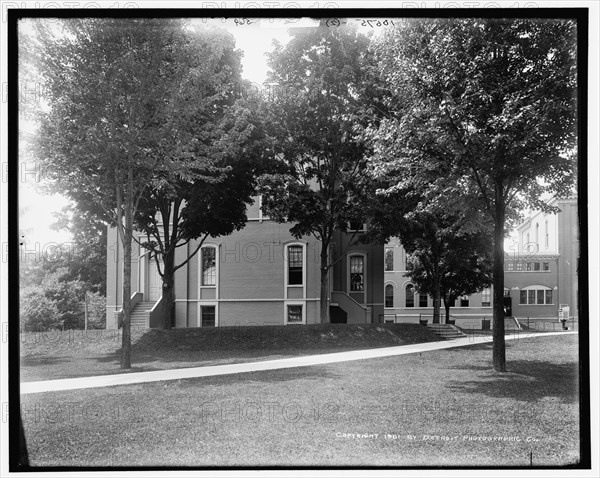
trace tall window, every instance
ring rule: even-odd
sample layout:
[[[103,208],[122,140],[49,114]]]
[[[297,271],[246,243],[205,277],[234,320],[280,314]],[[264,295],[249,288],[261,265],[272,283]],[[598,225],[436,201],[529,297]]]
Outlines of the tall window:
[[[385,249],[385,271],[393,271],[393,248],[389,247]]]
[[[428,298],[427,294],[423,293],[420,293],[419,296],[419,307],[427,307],[428,303]]]
[[[216,286],[216,247],[205,247],[201,249],[202,272],[202,286]]]
[[[546,220],[545,223],[545,248],[548,249],[549,247],[549,233],[548,224],[548,220]]]
[[[303,247],[298,245],[288,246],[288,285],[303,285]]]
[[[487,288],[482,291],[482,307],[490,307],[491,305],[491,288]]]
[[[389,284],[385,286],[385,307],[394,307],[394,296],[393,285]]]
[[[350,291],[357,292],[364,291],[364,256],[350,256]]]
[[[530,235],[531,234],[527,233],[526,238],[526,246],[529,247],[530,239]]]
[[[536,223],[535,230],[535,241],[537,246],[539,246],[539,223]]]
[[[406,295],[405,302],[405,306],[408,307],[414,307],[415,300],[414,299],[415,290],[413,285],[412,284],[408,284],[405,289]]]

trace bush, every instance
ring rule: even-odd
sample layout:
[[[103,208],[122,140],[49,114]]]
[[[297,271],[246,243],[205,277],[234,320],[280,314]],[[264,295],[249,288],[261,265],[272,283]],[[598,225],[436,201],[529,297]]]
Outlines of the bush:
[[[46,296],[41,287],[30,287],[22,290],[20,304],[20,318],[22,328],[27,331],[43,331],[62,327],[62,320],[56,302]]]

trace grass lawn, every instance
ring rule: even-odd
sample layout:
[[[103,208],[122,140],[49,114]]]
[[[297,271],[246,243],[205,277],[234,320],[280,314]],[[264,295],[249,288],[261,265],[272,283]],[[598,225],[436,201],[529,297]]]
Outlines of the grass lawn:
[[[27,395],[22,397],[22,410],[31,464],[38,466],[127,466],[277,466],[529,466],[531,453],[533,466],[575,464],[579,457],[578,368],[577,336],[537,336],[507,342],[507,374],[498,374],[491,369],[491,343],[424,353],[319,366],[176,381]]]
[[[441,340],[419,324],[371,324],[365,325],[320,324],[295,327],[290,326],[195,328],[164,330],[132,330],[132,372],[268,360],[303,355],[392,346],[435,341]],[[29,381],[111,374],[125,372],[119,368],[120,358],[121,333],[113,330],[73,331],[40,333],[22,333],[21,338],[21,381]]]

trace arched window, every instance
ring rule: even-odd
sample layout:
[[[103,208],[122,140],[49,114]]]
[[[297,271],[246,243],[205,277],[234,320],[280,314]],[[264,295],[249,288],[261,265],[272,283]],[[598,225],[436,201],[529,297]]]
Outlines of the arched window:
[[[393,285],[389,284],[385,286],[385,307],[394,307],[394,296]]]
[[[408,307],[414,307],[415,302],[414,293],[415,295],[415,290],[413,285],[412,284],[408,284],[405,289],[406,296],[405,297],[405,306]]]
[[[546,220],[545,223],[545,248],[548,249],[549,247],[549,233],[548,224],[548,220]]]

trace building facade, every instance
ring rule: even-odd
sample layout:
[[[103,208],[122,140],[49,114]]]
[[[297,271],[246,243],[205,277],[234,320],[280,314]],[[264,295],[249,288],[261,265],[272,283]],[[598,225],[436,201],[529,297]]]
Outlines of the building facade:
[[[518,241],[510,246],[505,255],[504,300],[506,315],[522,320],[531,319],[557,319],[560,308],[568,307],[569,316],[578,317],[578,281],[579,235],[577,197],[565,199],[554,199],[549,204],[559,207],[560,212],[556,214],[545,214],[539,210],[531,214],[517,227]],[[399,240],[393,239],[385,245],[384,252],[384,322],[416,322],[421,318],[427,318],[431,321],[433,306],[432,297],[418,292],[406,274],[406,254]],[[493,313],[492,305],[493,291],[491,286],[479,293],[460,298],[451,306],[450,314],[456,325],[480,327],[483,321],[491,320]],[[445,318],[444,308],[442,303],[442,323]]]
[[[175,327],[204,327],[303,324],[320,323],[320,242],[309,236],[296,240],[290,233],[291,224],[281,224],[263,217],[258,198],[248,209],[248,221],[244,228],[228,236],[206,239],[197,254],[175,273]],[[348,234],[338,233],[330,250],[330,256],[335,263],[329,274],[329,302],[332,322],[359,323],[372,323],[383,314],[383,246],[366,244],[352,245]],[[154,260],[148,260],[148,252],[138,246],[134,248],[132,260],[132,296],[133,302],[132,327],[161,327],[161,280]],[[108,230],[107,297],[107,328],[117,328],[121,316],[123,267],[122,252],[115,229]],[[177,250],[175,263],[179,264],[198,247],[197,241],[192,241]]]

